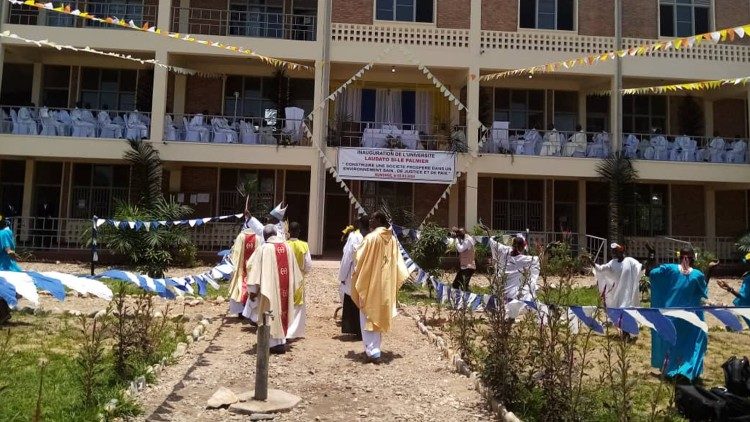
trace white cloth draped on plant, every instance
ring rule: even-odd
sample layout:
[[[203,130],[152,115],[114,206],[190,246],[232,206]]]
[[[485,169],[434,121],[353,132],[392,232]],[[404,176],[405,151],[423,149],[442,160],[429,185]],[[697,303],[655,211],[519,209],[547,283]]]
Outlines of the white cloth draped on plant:
[[[362,97],[362,89],[358,87],[350,87],[345,89],[335,102],[336,110],[336,115],[342,115],[349,116],[352,121],[361,121]]]
[[[376,91],[375,114],[375,122],[379,124],[389,124],[400,125],[402,122],[402,104],[401,89],[390,89],[378,88]]]
[[[415,113],[415,124],[418,130],[422,131],[429,134],[432,133],[433,113],[432,103],[433,93],[432,91],[424,90],[416,90]]]

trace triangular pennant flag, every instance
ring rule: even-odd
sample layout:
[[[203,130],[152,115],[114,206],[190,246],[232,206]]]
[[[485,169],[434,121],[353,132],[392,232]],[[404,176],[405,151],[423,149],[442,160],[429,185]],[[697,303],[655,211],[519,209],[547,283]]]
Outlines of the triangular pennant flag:
[[[729,311],[724,309],[707,309],[707,312],[713,315],[723,323],[727,327],[733,331],[742,331],[743,327],[740,321],[736,315]]]
[[[664,309],[660,310],[663,315],[675,318],[681,319],[699,328],[703,331],[707,333],[708,332],[708,328],[707,324],[703,321],[693,312],[684,310],[674,309]]]
[[[607,308],[606,312],[610,320],[614,325],[622,330],[627,333],[634,335],[638,335],[639,331],[637,321],[632,316],[625,312],[621,309],[617,308]]]
[[[579,306],[571,306],[569,309],[575,316],[591,329],[596,332],[600,334],[604,334],[604,329],[602,325],[588,314],[585,312],[583,307]]]

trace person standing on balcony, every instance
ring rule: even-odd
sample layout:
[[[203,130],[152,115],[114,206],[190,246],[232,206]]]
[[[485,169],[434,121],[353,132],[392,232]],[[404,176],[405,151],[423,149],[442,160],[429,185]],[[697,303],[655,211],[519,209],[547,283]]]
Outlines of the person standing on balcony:
[[[0,271],[11,271],[18,272],[23,271],[16,262],[19,258],[15,251],[16,246],[15,244],[14,235],[10,227],[7,219],[0,215]],[[4,299],[0,298],[0,324],[1,324],[10,319],[10,309],[7,302]]]
[[[565,146],[566,156],[579,157],[585,157],[587,152],[587,137],[580,124],[576,125],[576,132],[569,138],[569,143]]]
[[[475,255],[475,239],[471,236],[467,236],[464,228],[458,228],[454,227],[451,231],[450,236],[449,245],[455,247],[459,257],[459,269],[451,286],[455,289],[460,289],[464,291],[469,291],[469,283],[471,278],[476,270]]]
[[[385,215],[380,212],[374,212],[370,218],[370,227],[371,231],[364,239],[356,254],[355,270],[352,279],[351,297],[360,310],[360,321],[366,356],[369,361],[377,364],[381,363],[381,348],[382,334],[390,331],[392,319],[397,315],[397,293],[404,281],[409,278],[409,273],[399,249],[398,242]]]
[[[369,232],[369,217],[366,215],[362,215],[357,220],[358,229],[348,233],[347,240],[343,250],[343,254],[339,269],[340,291],[342,298],[342,322],[341,326],[343,334],[353,334],[358,340],[362,340],[362,332],[359,319],[359,310],[351,297],[352,285],[352,278],[355,268],[355,259],[357,251],[362,243],[364,238]]]
[[[663,264],[655,267],[655,251],[652,245],[646,245],[650,255],[646,264],[651,286],[651,308],[701,307],[708,294],[707,286],[711,271],[719,263],[711,262],[706,275],[694,267],[695,253],[689,245],[679,251],[680,264]],[[676,345],[671,345],[657,335],[652,334],[652,344],[651,367],[663,370],[664,376],[672,379],[682,377],[692,382],[702,373],[704,356],[707,348],[707,334],[700,328],[682,319],[668,317],[674,325],[676,332]],[[702,322],[704,319],[702,312],[695,312]]]
[[[293,253],[298,265],[301,270],[303,277],[300,287],[294,291],[294,301],[295,317],[289,329],[288,338],[300,338],[305,336],[306,313],[305,296],[304,290],[305,286],[304,276],[308,275],[312,269],[312,260],[308,243],[299,239],[301,232],[300,224],[296,222],[289,223],[289,233],[290,237],[287,243],[290,247]]]

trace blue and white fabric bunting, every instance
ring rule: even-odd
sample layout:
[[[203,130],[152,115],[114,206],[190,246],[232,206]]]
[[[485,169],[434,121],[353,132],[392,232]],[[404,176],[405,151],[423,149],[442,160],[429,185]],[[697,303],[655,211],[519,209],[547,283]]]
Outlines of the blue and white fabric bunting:
[[[671,320],[663,315],[658,309],[645,308],[641,309],[629,309],[625,311],[636,319],[636,320],[649,328],[653,329],[662,339],[673,345],[676,343],[676,330]]]
[[[591,313],[587,312],[583,306],[572,306],[568,309],[570,309],[576,317],[591,329],[596,332],[600,334],[604,334],[604,328],[597,320],[592,317],[595,307],[591,307]]]
[[[191,227],[197,227],[207,223],[221,221],[232,218],[238,219],[243,218],[243,214],[234,214],[215,217],[208,217],[193,219],[188,219],[173,221],[143,221],[139,220],[129,221],[122,221],[118,220],[97,218],[95,222],[95,227],[98,228],[104,225],[114,227],[121,230],[125,230],[129,229],[138,231],[143,229],[148,230],[156,229],[161,226],[178,226],[187,225]]]
[[[64,285],[58,280],[44,275],[40,273],[30,271],[26,273],[33,279],[34,283],[38,289],[47,291],[51,293],[53,297],[61,301],[65,299],[66,294]]]
[[[6,302],[9,307],[13,308],[17,305],[16,292],[15,288],[13,285],[1,278],[0,279],[0,297]]]
[[[707,312],[711,314],[721,321],[728,328],[733,331],[742,331],[742,324],[737,316],[733,313],[727,310],[723,309],[707,309]]]
[[[639,327],[637,322],[634,317],[627,313],[623,309],[613,308],[607,308],[606,312],[610,320],[615,326],[632,335],[638,335],[639,331]]]
[[[34,306],[38,306],[39,302],[39,297],[36,285],[34,283],[32,278],[27,274],[23,272],[5,271],[0,271],[0,279],[12,285],[15,290],[16,294],[31,302]]]

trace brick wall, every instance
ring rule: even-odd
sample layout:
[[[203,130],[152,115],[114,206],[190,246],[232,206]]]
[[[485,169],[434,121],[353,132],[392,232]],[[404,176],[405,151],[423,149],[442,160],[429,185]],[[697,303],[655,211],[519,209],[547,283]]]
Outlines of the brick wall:
[[[373,24],[373,12],[374,8],[373,3],[374,0],[333,0],[332,7],[332,22],[341,23],[368,24]]]
[[[672,211],[671,222],[672,220],[672,235],[677,236],[705,236],[705,196],[703,186],[693,185],[672,185],[671,189]]]
[[[722,99],[714,102],[714,130],[718,132],[722,137],[728,138],[736,135],[747,136],[746,131],[746,120],[747,115],[746,110],[746,101],[739,99]]]
[[[658,3],[656,0],[630,0],[622,2],[622,31],[624,37],[643,38],[653,39],[658,38],[658,16],[659,18]]]
[[[193,216],[209,216],[214,214],[214,210],[216,206],[216,194],[218,174],[218,168],[206,167],[194,167],[186,166],[182,168],[180,188],[180,192],[186,194],[183,203],[191,206],[194,209]],[[200,193],[208,193],[210,197],[208,203],[190,204],[190,194],[197,194]]]
[[[750,6],[747,1],[731,0],[714,0],[715,10],[715,17],[716,29],[720,29],[747,24],[750,20]]]
[[[478,177],[478,193],[477,216],[487,225],[493,228],[492,209],[493,196],[492,195],[492,178],[486,177]]]
[[[470,5],[470,1],[462,0],[437,0],[437,26],[441,28],[451,28],[466,29],[470,28],[470,13],[471,9]]]
[[[194,76],[188,76],[187,79],[185,113],[189,114],[200,113],[207,110],[209,115],[221,114],[222,104],[223,80],[214,78],[202,78]]]
[[[518,18],[518,0],[482,0],[482,5],[481,26],[482,30],[505,31],[516,31]]]
[[[734,237],[744,234],[747,230],[746,224],[745,191],[738,190],[734,191],[716,191],[716,236],[729,236]]]
[[[423,219],[435,204],[445,190],[447,186],[440,184],[415,184],[414,203],[414,213],[417,220]],[[437,211],[429,220],[443,227],[448,227],[449,223],[449,199],[442,200]]]
[[[604,36],[614,36],[614,0],[578,0],[578,33],[581,35]]]

